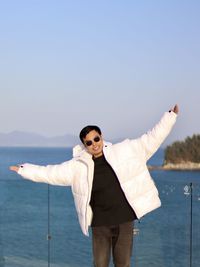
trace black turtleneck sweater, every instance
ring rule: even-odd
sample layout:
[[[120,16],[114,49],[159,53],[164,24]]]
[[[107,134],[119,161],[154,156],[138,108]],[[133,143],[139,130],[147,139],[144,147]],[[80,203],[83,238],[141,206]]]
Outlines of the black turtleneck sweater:
[[[94,175],[92,191],[90,203],[93,211],[93,215],[92,226],[106,226],[115,225],[126,222],[131,221],[137,218],[134,211],[129,204],[121,188],[120,184],[116,175],[112,168],[108,163],[103,155],[97,158],[93,158],[94,162]]]

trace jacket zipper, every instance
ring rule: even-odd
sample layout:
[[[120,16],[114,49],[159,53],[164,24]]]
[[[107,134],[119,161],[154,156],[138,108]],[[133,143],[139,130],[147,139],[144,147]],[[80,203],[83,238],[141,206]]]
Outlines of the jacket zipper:
[[[89,179],[90,175],[90,172],[92,168],[89,167],[90,163],[89,165],[88,162],[83,160],[84,159],[77,159],[80,161],[84,163],[87,167],[88,172],[87,176],[88,188],[88,192],[86,204],[85,215],[85,229],[87,233],[88,230],[87,215],[88,205],[89,207],[89,202],[91,194],[92,186],[90,186],[90,177]],[[91,177],[93,178],[93,172]],[[92,179],[91,179],[92,182],[94,180]],[[87,230],[86,228],[87,225]],[[94,168],[93,169],[94,171]]]

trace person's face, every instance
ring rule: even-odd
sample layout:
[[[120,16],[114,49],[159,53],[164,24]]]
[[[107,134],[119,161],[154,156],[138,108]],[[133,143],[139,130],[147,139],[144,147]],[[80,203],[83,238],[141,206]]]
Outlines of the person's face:
[[[84,142],[84,144],[88,152],[94,156],[96,158],[102,156],[103,152],[103,140],[101,135],[99,135],[99,133],[94,130],[93,130],[89,132],[83,140]]]

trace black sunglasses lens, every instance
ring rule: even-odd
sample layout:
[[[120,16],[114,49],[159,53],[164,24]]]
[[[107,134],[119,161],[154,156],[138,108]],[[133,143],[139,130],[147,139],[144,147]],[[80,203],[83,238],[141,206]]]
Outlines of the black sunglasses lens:
[[[92,141],[87,141],[86,144],[87,146],[91,146],[92,145]]]
[[[99,142],[100,140],[100,136],[99,138],[98,136],[94,138],[95,143],[96,142]]]

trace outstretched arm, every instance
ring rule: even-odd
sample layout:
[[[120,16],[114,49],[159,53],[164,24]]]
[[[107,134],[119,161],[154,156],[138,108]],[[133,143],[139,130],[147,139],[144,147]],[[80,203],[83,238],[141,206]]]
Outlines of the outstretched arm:
[[[170,112],[165,112],[165,113],[159,122],[155,125],[153,129],[149,131],[148,132],[137,139],[144,153],[145,160],[147,160],[153,155],[163,142],[170,132],[174,124],[175,124],[177,115],[179,111],[179,108],[177,104],[173,107],[173,108],[168,111]]]
[[[70,160],[60,164],[43,166],[26,163],[18,166],[10,166],[10,170],[16,172],[25,178],[35,182],[42,182],[55,185],[67,185],[65,186],[72,185],[74,160]]]

